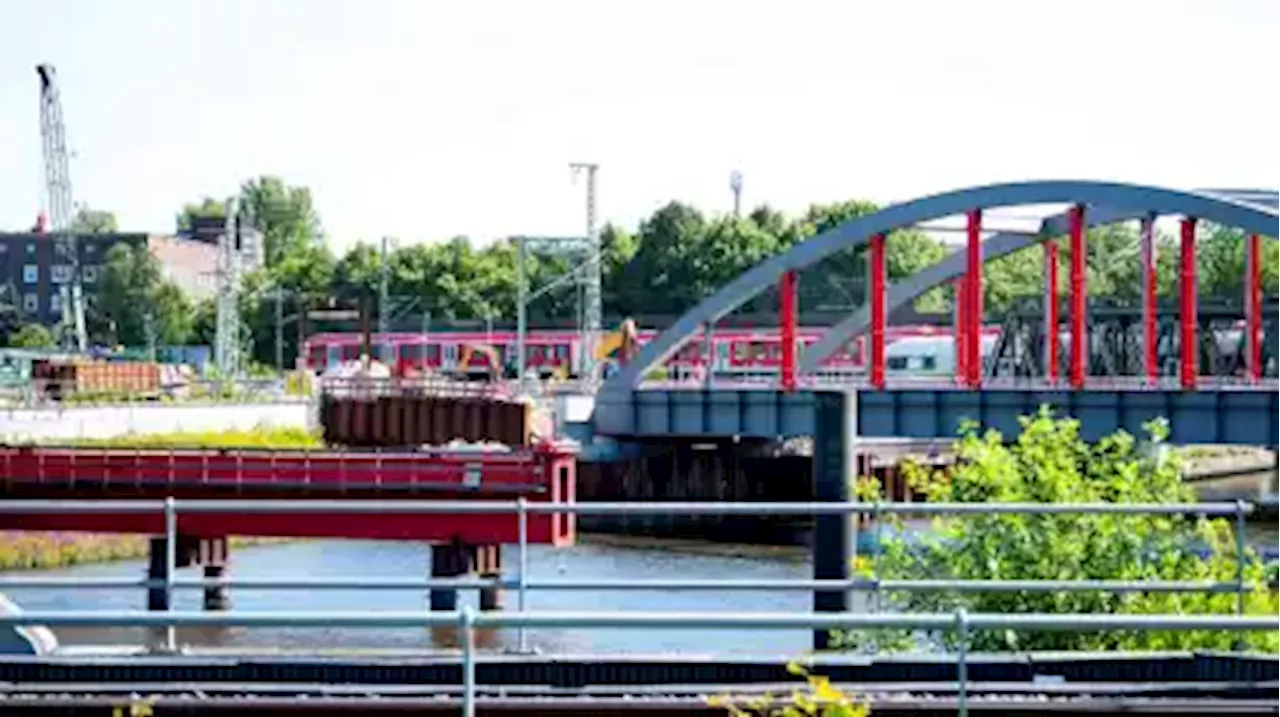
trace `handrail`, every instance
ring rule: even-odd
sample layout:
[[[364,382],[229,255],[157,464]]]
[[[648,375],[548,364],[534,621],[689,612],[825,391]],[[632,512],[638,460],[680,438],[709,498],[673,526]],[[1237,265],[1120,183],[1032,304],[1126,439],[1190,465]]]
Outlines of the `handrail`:
[[[213,627],[297,627],[414,628],[456,626],[461,630],[462,690],[463,714],[474,717],[477,707],[475,629],[488,627],[551,628],[782,629],[903,629],[954,630],[957,634],[957,698],[959,715],[966,715],[968,634],[975,629],[1030,629],[1060,631],[1085,631],[1107,629],[1148,630],[1205,630],[1248,631],[1280,629],[1280,616],[1254,617],[1206,615],[1135,615],[967,613],[963,608],[952,613],[763,613],[530,611],[486,613],[467,606],[451,612],[383,611],[270,611],[185,612],[111,611],[77,612],[49,611],[0,614],[0,626],[104,627],[109,626],[159,627],[186,626]]]
[[[141,626],[165,628],[164,650],[177,652],[175,629],[180,626],[416,627],[456,625],[462,629],[464,714],[475,714],[475,628],[516,627],[523,650],[526,627],[617,627],[747,629],[879,628],[956,630],[960,646],[957,655],[960,711],[963,715],[968,633],[978,629],[1025,629],[1075,631],[1106,629],[1167,630],[1280,630],[1280,616],[1243,616],[1244,519],[1257,507],[1248,501],[1171,504],[1078,503],[1074,504],[848,502],[764,503],[679,502],[659,503],[537,503],[526,501],[316,500],[168,499],[160,500],[0,500],[0,515],[27,513],[144,513],[162,511],[165,518],[165,579],[25,577],[0,577],[0,587],[163,588],[169,611],[36,611],[0,615],[0,626]],[[538,580],[528,578],[527,520],[531,514],[773,514],[778,515],[889,514],[958,515],[980,513],[1234,516],[1237,542],[1237,578],[1234,582],[1099,580],[883,580],[875,577],[844,580]],[[295,513],[318,512],[367,513],[385,511],[412,513],[510,513],[518,520],[520,538],[517,576],[505,579],[299,578],[176,580],[176,543],[181,513],[254,512]],[[842,590],[1190,592],[1237,593],[1236,615],[1032,614],[904,613],[857,613],[549,612],[524,610],[526,592],[530,589],[559,590],[622,589]],[[515,612],[477,613],[469,607],[454,612],[378,611],[181,612],[172,610],[172,591],[179,589],[235,586],[283,589],[400,589],[494,587],[516,589],[520,607]]]

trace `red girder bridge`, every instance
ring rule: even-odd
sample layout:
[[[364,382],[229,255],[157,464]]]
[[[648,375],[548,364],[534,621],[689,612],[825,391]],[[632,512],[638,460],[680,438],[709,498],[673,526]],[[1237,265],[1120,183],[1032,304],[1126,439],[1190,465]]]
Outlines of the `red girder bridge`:
[[[1168,420],[1173,442],[1277,445],[1280,388],[1264,362],[1261,237],[1278,233],[1277,192],[1269,190],[1176,190],[1132,184],[1089,181],[1034,181],[977,187],[923,197],[847,221],[753,267],[692,309],[644,347],[633,361],[604,383],[595,398],[592,432],[624,440],[668,438],[779,438],[814,434],[815,395],[827,391],[856,392],[858,435],[930,438],[950,436],[964,419],[1011,433],[1017,431],[1017,418],[1046,403],[1081,420],[1085,438],[1097,438],[1121,427],[1139,435],[1145,422],[1158,417]],[[1140,228],[1139,270],[1142,286],[1141,368],[1134,376],[1090,375],[1087,264],[1087,228],[1136,221]],[[778,290],[783,363],[775,384],[766,386],[717,381],[712,375],[696,386],[645,382],[646,373],[689,342],[713,333],[719,319],[773,286]],[[1040,248],[1046,278],[1038,376],[990,377],[982,353],[984,263],[1011,253]],[[1202,339],[1198,318],[1196,229],[1201,221],[1238,229],[1244,234],[1243,370],[1239,375],[1213,376],[1200,363]],[[950,380],[895,380],[885,372],[886,316],[933,288],[950,284],[956,288],[955,377]],[[840,251],[865,246],[868,263],[869,295],[865,306],[804,347],[797,339],[796,273]],[[965,245],[938,263],[892,286],[886,281],[884,248],[893,231],[948,217],[964,217]],[[1157,321],[1156,222],[1164,217],[1178,222],[1178,329],[1173,338],[1178,363],[1175,377],[1162,375]],[[817,374],[821,362],[861,334],[869,334],[869,370],[864,379],[833,385]],[[983,216],[998,208],[1049,205],[1064,207],[1028,231],[989,231]],[[1070,248],[1068,265],[1062,267],[1055,238],[1065,237]],[[1058,275],[1065,274],[1067,290],[1064,312]]]
[[[505,449],[399,451],[120,449],[49,446],[0,446],[0,499],[12,502],[27,499],[100,499],[118,502],[144,498],[225,499],[429,500],[519,500],[541,503],[573,503],[577,449],[564,443],[549,442]],[[434,577],[454,577],[472,572],[491,577],[501,574],[501,545],[520,541],[520,520],[515,514],[398,513],[393,509],[378,513],[332,512],[196,512],[177,515],[177,567],[202,563],[207,578],[220,577],[228,561],[228,536],[374,538],[433,542],[431,572]],[[167,529],[164,512],[53,512],[34,510],[0,514],[0,529],[108,532],[166,535]],[[529,513],[524,516],[527,543],[567,545],[575,540],[574,515]],[[162,580],[166,569],[166,538],[152,538],[150,578]],[[432,591],[432,605],[447,610],[457,597],[453,591]],[[225,602],[220,590],[206,590],[206,607],[219,607]],[[165,592],[151,590],[149,608],[165,609]],[[482,603],[496,603],[496,590],[482,591]]]

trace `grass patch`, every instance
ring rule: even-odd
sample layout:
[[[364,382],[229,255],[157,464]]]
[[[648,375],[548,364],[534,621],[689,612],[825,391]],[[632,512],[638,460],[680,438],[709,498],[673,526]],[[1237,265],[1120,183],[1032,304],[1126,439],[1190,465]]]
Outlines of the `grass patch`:
[[[229,431],[182,432],[150,434],[131,434],[109,438],[85,438],[72,441],[72,445],[91,447],[118,448],[245,448],[301,450],[310,449],[321,449],[326,447],[319,433],[296,427],[260,427],[249,430]]]

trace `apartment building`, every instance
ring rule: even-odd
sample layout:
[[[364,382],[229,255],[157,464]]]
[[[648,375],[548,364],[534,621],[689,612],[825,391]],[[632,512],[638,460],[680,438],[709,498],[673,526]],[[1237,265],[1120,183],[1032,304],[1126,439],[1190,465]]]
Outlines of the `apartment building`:
[[[107,252],[117,244],[148,248],[159,264],[162,275],[196,300],[211,296],[216,292],[217,244],[180,237],[156,236],[140,233],[98,233],[78,236],[77,242],[83,286],[91,301],[101,277]],[[70,279],[70,269],[62,248],[49,234],[29,233],[0,233],[0,284],[5,285],[8,296],[29,320],[47,324],[57,323],[62,313],[60,286]]]

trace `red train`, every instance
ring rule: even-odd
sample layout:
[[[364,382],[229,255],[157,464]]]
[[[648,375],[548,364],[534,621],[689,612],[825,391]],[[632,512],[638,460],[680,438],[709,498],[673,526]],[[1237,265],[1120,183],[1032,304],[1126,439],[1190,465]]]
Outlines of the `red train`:
[[[372,334],[373,357],[383,356],[384,347],[390,350],[390,361],[397,376],[418,371],[474,376],[515,375],[518,337],[512,331],[450,332]],[[781,361],[781,346],[778,327],[717,330],[712,339],[712,355],[708,357],[704,340],[694,340],[665,362],[668,370],[676,376],[683,370],[703,370],[708,363],[718,375],[765,375],[778,371]],[[575,376],[583,361],[581,335],[572,330],[532,330],[526,333],[526,370],[539,376]],[[310,336],[304,348],[310,370],[320,372],[361,357],[363,342],[360,333],[323,333]],[[825,361],[825,368],[833,372],[859,372],[864,368],[865,336],[850,341],[843,351]],[[886,344],[908,336],[951,336],[952,328],[920,325],[887,328]],[[622,341],[620,332],[605,333],[596,354],[612,362]],[[806,345],[818,340],[826,328],[799,328],[799,340]],[[636,335],[639,344],[644,345],[659,333],[654,330],[639,330]]]

